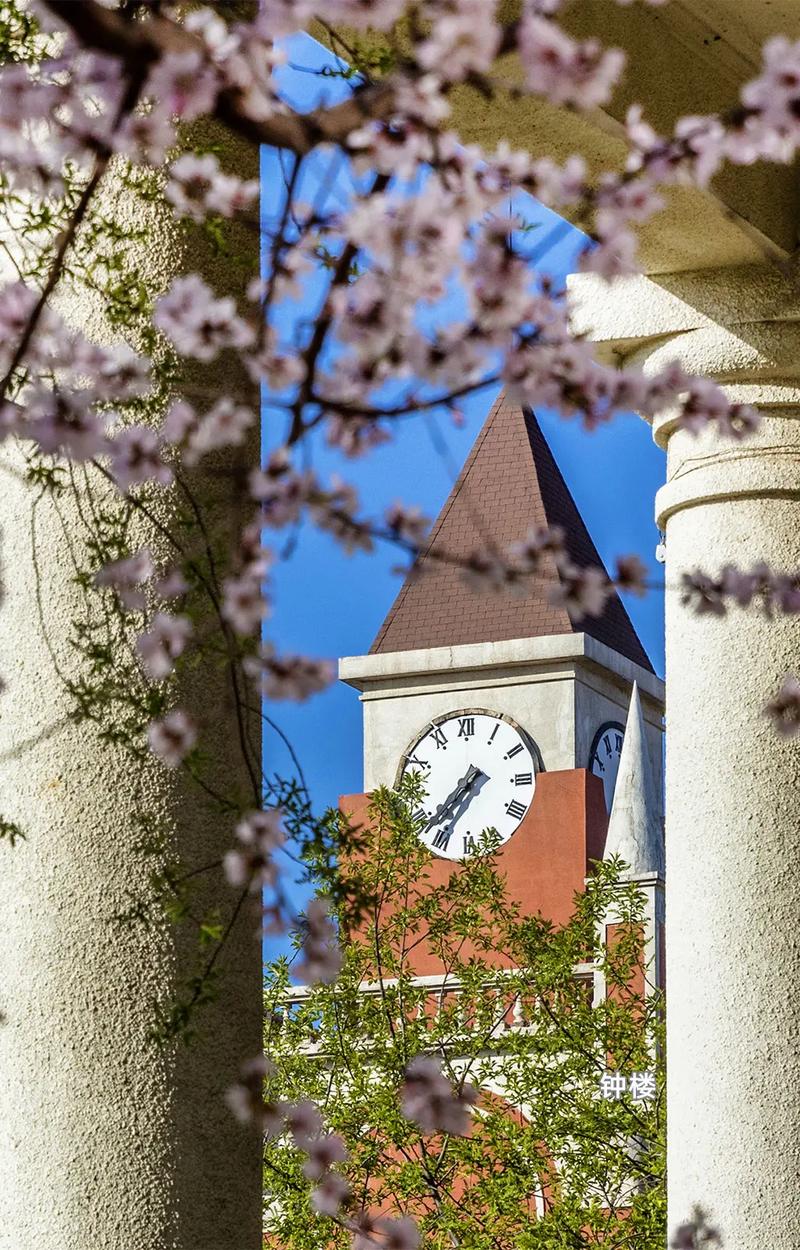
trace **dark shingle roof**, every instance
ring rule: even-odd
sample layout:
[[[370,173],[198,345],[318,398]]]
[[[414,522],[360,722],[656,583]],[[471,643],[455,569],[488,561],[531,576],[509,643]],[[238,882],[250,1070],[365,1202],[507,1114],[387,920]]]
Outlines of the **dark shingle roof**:
[[[425,550],[403,585],[371,648],[371,652],[388,652],[578,632],[583,631],[651,672],[653,668],[616,593],[611,597],[602,616],[572,623],[565,609],[548,603],[547,593],[558,573],[550,557],[542,578],[533,581],[529,593],[484,591],[470,587],[459,568],[436,554],[465,559],[478,550],[504,550],[509,544],[522,540],[533,526],[562,527],[570,560],[580,567],[603,565],[533,413],[507,401],[502,393],[493,407],[432,530]]]

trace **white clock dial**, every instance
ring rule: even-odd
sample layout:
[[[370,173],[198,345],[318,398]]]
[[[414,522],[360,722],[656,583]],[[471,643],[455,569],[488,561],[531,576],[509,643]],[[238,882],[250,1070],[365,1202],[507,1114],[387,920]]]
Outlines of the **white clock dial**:
[[[420,838],[438,855],[455,860],[464,858],[474,852],[481,834],[488,829],[494,829],[503,843],[510,838],[526,814],[533,799],[537,769],[540,765],[537,749],[531,739],[504,717],[481,711],[462,711],[438,720],[428,726],[405,755],[402,765],[402,776],[413,770],[421,772],[428,793],[416,814],[420,823]]]
[[[617,722],[607,722],[600,726],[595,735],[590,753],[588,765],[589,770],[603,781],[606,807],[610,813],[619,766],[624,736],[624,726]]]

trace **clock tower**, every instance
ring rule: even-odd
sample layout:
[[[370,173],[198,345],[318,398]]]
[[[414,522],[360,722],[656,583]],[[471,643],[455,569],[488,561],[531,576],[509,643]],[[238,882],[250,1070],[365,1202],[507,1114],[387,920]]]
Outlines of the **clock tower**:
[[[552,594],[560,576],[552,556],[524,591],[487,591],[469,585],[460,566],[477,552],[502,551],[537,527],[561,528],[570,561],[581,568],[602,563],[534,415],[500,396],[494,405],[414,567],[404,583],[368,654],[340,660],[339,677],[360,692],[364,718],[364,791],[396,783],[409,768],[423,772],[428,795],[419,813],[420,835],[439,859],[441,873],[452,871],[453,861],[471,854],[483,829],[494,827],[501,841],[500,860],[510,891],[525,906],[561,923],[570,916],[573,892],[581,889],[591,860],[602,858],[633,688],[637,685],[641,738],[636,750],[646,752],[654,802],[660,807],[662,779],[663,690],[619,598],[614,594],[602,615],[574,622]],[[341,806],[357,817],[363,796],[345,796]]]

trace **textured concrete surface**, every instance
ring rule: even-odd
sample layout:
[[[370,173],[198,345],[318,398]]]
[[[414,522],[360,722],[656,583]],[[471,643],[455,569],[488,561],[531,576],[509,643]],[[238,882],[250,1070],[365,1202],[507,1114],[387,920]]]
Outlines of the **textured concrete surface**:
[[[773,272],[748,270],[717,275],[709,288],[694,274],[689,284],[699,314],[695,326],[666,299],[659,323],[656,284],[640,284],[641,337],[636,341],[630,286],[620,288],[617,341],[614,337],[613,288],[606,288],[594,306],[583,278],[574,283],[585,325],[594,325],[611,354],[652,367],[678,356],[693,369],[723,381],[731,395],[761,404],[765,417],[756,436],[738,443],[706,432],[698,439],[676,429],[669,413],[659,420],[654,434],[668,450],[667,482],[657,497],[657,519],[666,529],[667,744],[666,771],[668,1058],[668,1201],[671,1226],[687,1218],[694,1203],[703,1203],[733,1250],[795,1250],[800,1243],[800,1214],[794,1199],[800,1168],[800,984],[797,976],[800,903],[800,841],[798,837],[800,739],[779,739],[762,710],[788,673],[798,669],[800,627],[796,616],[768,620],[756,609],[698,616],[680,602],[680,574],[699,568],[714,575],[726,562],[746,568],[763,559],[777,570],[794,570],[800,563],[800,439],[797,338],[792,287],[780,290]],[[687,292],[686,274],[674,283],[668,274],[657,285]]]
[[[166,833],[167,851],[189,868],[218,859],[232,839],[231,821],[155,761],[138,773],[123,754],[100,744],[92,727],[70,724],[63,681],[79,674],[67,641],[71,621],[82,616],[72,562],[85,559],[79,508],[88,498],[38,499],[19,479],[20,457],[4,450],[0,494],[0,555],[5,599],[0,610],[0,670],[9,685],[0,705],[0,814],[21,825],[28,838],[14,848],[0,844],[0,1248],[13,1250],[257,1250],[261,1223],[260,1142],[236,1123],[221,1100],[243,1061],[261,1046],[261,966],[256,914],[245,913],[220,961],[220,997],[198,1020],[198,1036],[191,1048],[162,1053],[148,1042],[155,1004],[164,1004],[197,965],[197,931],[160,924],[120,926],[115,919],[137,895],[148,897],[148,876],[154,865],[140,853],[139,816],[153,816]],[[243,232],[231,257],[214,260],[192,238],[182,239],[155,213],[140,261],[150,276],[165,284],[179,267],[202,268],[218,289],[235,289],[256,266],[256,233]],[[204,744],[216,758],[210,779],[224,789],[245,787],[229,687],[218,672],[202,669],[176,695],[199,721]],[[213,526],[232,533],[241,504],[230,487],[200,473],[193,480]],[[232,361],[195,378],[214,395],[243,384],[240,368]],[[233,895],[215,876],[216,893],[203,887],[195,903],[199,911],[218,901],[223,921],[231,914]],[[94,308],[64,300],[64,308],[100,337],[109,336]],[[256,154],[238,148],[228,152],[238,171],[253,175]],[[137,537],[164,555],[156,534],[143,525]],[[164,521],[173,516],[177,500],[167,494],[160,515]],[[259,727],[250,725],[257,755]]]

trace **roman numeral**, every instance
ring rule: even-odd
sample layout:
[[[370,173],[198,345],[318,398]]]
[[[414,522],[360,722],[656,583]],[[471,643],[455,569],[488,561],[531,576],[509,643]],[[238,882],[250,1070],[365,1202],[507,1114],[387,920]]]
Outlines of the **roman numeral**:
[[[492,733],[488,741],[488,746],[493,742],[494,738],[497,733],[499,728],[499,724],[495,724],[494,729],[493,727]]]
[[[507,760],[513,758],[523,750],[522,744],[518,743],[514,747],[509,750],[504,757]]]
[[[423,822],[427,820],[427,815],[426,811],[422,808],[415,810],[412,819],[416,822]]]
[[[415,765],[421,769],[429,769],[429,761],[421,759],[414,755],[412,753],[406,757],[407,765]]]
[[[515,819],[519,820],[524,816],[526,809],[523,804],[516,800],[512,800],[506,804],[506,808],[508,815]]]
[[[468,738],[474,735],[475,727],[475,722],[473,717],[466,717],[462,718],[459,718],[459,723],[458,738]]]
[[[439,830],[433,840],[432,846],[438,849],[446,849],[448,845],[451,834],[451,827],[444,827]]]
[[[518,786],[527,786],[532,784],[533,779],[532,774],[530,772],[524,773],[516,774],[514,778],[514,784]]]
[[[476,852],[476,842],[474,837],[469,832],[463,836],[463,856],[465,857]]]
[[[603,742],[606,748],[607,756],[610,756],[612,752],[611,742],[608,733],[603,738]]]
[[[623,738],[621,734],[617,733],[615,735],[615,741],[616,749],[617,753],[621,753],[623,742]]]
[[[431,733],[431,737],[438,749],[446,749],[447,743],[446,735],[441,727],[432,727]]]

